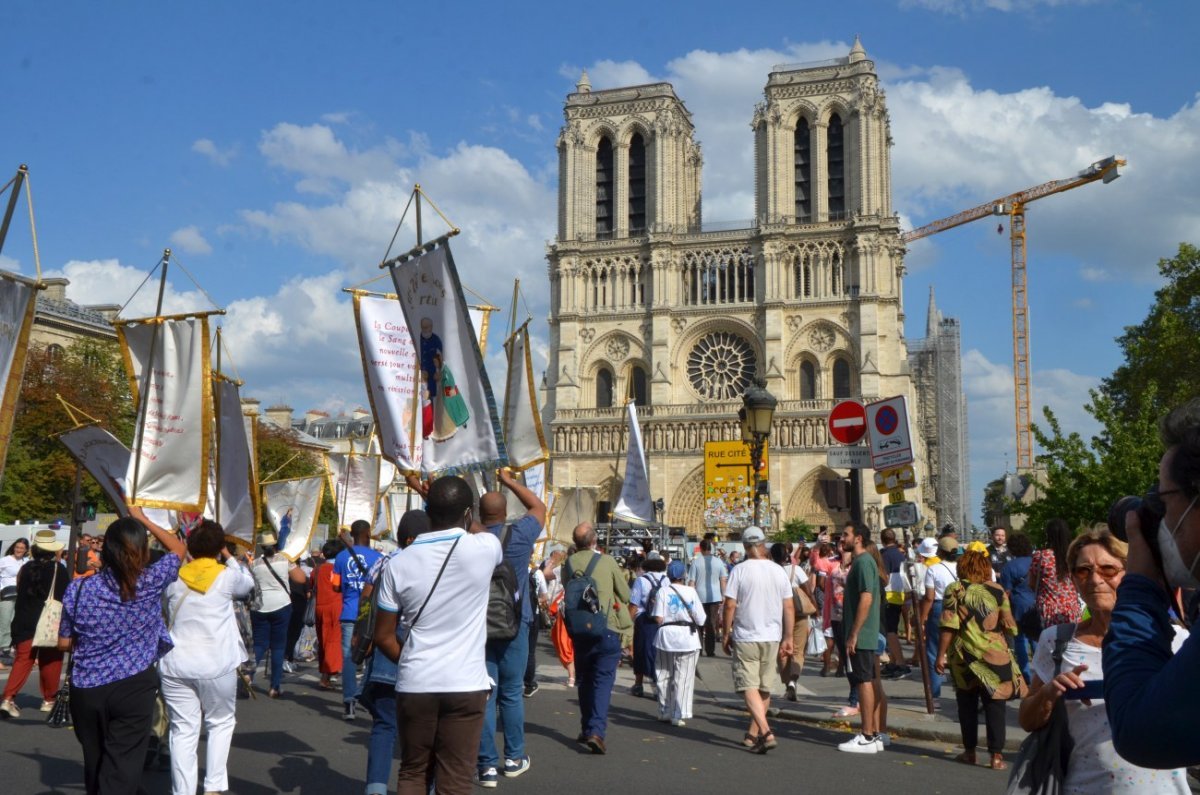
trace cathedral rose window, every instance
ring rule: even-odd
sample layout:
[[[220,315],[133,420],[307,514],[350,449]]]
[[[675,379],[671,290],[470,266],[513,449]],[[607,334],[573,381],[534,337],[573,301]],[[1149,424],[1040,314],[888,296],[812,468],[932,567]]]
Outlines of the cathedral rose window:
[[[755,372],[755,359],[752,345],[741,337],[731,332],[713,332],[698,340],[689,353],[687,361],[688,378],[694,390],[703,398],[720,401],[733,400],[740,396],[751,382]]]

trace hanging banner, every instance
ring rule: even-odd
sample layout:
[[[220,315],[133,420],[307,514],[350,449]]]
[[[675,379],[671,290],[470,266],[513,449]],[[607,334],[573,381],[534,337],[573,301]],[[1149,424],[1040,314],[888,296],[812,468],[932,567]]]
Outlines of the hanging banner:
[[[410,496],[407,491],[400,489],[391,489],[384,492],[380,499],[379,512],[372,535],[377,539],[389,538],[395,541],[399,520],[408,509]]]
[[[210,352],[207,315],[116,322],[116,327],[132,392],[139,407],[133,452],[126,478],[133,505],[200,513],[206,503],[212,426],[212,398]],[[143,378],[143,365],[149,357],[156,336],[149,379]]]
[[[280,551],[293,562],[307,554],[317,523],[325,487],[325,478],[318,475],[307,477],[263,483],[264,521],[269,522],[277,531]]]
[[[124,480],[129,465],[130,455],[128,448],[109,432],[95,425],[86,425],[62,433],[57,436],[72,457],[98,484],[115,507],[121,517],[128,516],[128,511],[125,503]]]
[[[551,527],[550,536],[555,540],[571,543],[574,529],[581,522],[595,522],[599,499],[598,487],[590,486],[556,488],[556,492],[552,497],[554,501],[554,512],[549,523]]]
[[[518,473],[516,477],[541,500],[548,505],[544,481],[545,463],[540,463]],[[501,489],[501,493],[505,496],[507,508],[506,519],[510,521],[514,521],[524,515],[528,511],[517,497],[515,493],[508,489]]]
[[[0,383],[2,390],[0,401],[0,480],[3,475],[4,466],[27,356],[29,338],[36,306],[37,283],[6,271],[0,271]]]
[[[628,406],[628,440],[625,473],[619,499],[613,513],[615,517],[632,523],[651,524],[654,520],[654,510],[649,487],[647,467],[640,429],[638,422],[635,403],[631,402]]]
[[[253,516],[258,517],[262,516],[262,509],[260,496],[257,451],[257,416],[243,413],[243,425],[249,451],[250,465],[250,490],[253,507]]]
[[[527,320],[505,343],[508,360],[507,384],[504,411],[504,439],[509,458],[509,466],[516,471],[522,471],[532,466],[545,462],[548,458],[548,448],[545,440],[537,403],[529,343]]]
[[[423,422],[421,473],[427,476],[494,470],[508,463],[494,397],[448,244],[444,244],[413,259],[389,266],[417,355],[420,372],[418,388],[429,408],[428,422]]]
[[[213,388],[217,415],[216,428],[217,441],[210,478],[209,497],[204,513],[205,518],[220,522],[228,538],[239,540],[248,548],[253,546],[256,520],[251,488],[252,484],[251,459],[241,409],[239,389],[236,383],[219,376]]]
[[[335,499],[339,528],[347,527],[356,520],[363,519],[374,525],[379,498],[379,456],[373,455],[326,453],[325,458],[331,492]]]
[[[405,472],[420,471],[421,445],[412,445],[412,437],[419,432],[417,390],[417,357],[402,308],[394,296],[378,296],[356,292],[352,296],[367,392],[384,456]]]

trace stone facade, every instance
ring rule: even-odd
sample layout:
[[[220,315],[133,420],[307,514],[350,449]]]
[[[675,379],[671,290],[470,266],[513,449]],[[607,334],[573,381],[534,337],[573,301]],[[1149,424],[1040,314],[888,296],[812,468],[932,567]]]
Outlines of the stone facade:
[[[737,411],[745,387],[758,375],[780,402],[770,443],[770,498],[773,523],[797,516],[815,525],[843,522],[848,515],[827,506],[821,481],[847,476],[826,467],[827,413],[838,398],[872,399],[902,394],[914,398],[903,335],[902,256],[898,220],[891,211],[888,114],[872,63],[857,42],[848,57],[817,64],[776,67],[768,77],[764,101],[753,110],[756,218],[734,229],[701,222],[701,155],[688,109],[667,83],[592,92],[586,73],[565,103],[565,124],[559,138],[559,234],[548,253],[551,288],[550,350],[545,407],[554,453],[552,482],[559,486],[600,485],[600,499],[616,499],[623,465],[625,401],[636,398],[650,467],[652,496],[664,498],[666,522],[697,532],[703,528],[703,443],[740,438]],[[879,526],[882,503],[868,484],[864,518]]]
[[[66,278],[50,278],[44,280],[46,288],[38,292],[33,324],[30,333],[30,346],[49,348],[60,352],[80,340],[93,340],[116,345],[116,332],[112,322],[121,307],[117,305],[80,305],[66,298],[66,289],[69,283]]]

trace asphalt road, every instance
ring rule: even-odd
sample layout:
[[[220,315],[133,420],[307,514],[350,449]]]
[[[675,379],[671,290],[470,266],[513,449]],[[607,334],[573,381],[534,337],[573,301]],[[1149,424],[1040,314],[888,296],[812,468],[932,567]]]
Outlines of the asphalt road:
[[[850,734],[811,725],[774,720],[780,747],[765,756],[750,755],[738,745],[747,722],[740,714],[715,705],[702,684],[697,687],[696,717],[680,729],[657,722],[652,701],[630,696],[624,686],[613,696],[607,756],[584,754],[573,741],[579,730],[576,698],[565,687],[561,669],[556,665],[541,665],[543,688],[526,702],[527,747],[533,766],[522,778],[500,780],[498,790],[585,795],[589,793],[793,793],[797,791],[902,793],[1003,792],[1007,776],[982,767],[971,769],[950,760],[959,749],[897,738],[887,752],[871,757],[839,753],[834,746]],[[341,720],[340,694],[316,690],[310,665],[301,674],[285,678],[285,699],[239,701],[238,725],[230,758],[231,792],[246,795],[282,792],[314,795],[361,792],[369,718],[361,717],[351,725]],[[0,721],[0,794],[15,795],[82,792],[80,750],[70,730],[46,728],[32,679],[18,699],[22,712],[20,719]],[[170,792],[169,771],[149,770],[143,781],[147,793]],[[539,659],[551,659],[548,645]]]

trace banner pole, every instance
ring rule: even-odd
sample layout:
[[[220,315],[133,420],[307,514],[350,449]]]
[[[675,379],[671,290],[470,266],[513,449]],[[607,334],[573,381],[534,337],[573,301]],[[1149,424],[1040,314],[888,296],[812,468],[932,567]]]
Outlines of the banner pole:
[[[82,481],[82,466],[77,459],[75,478],[72,495],[72,512],[66,561],[68,569],[72,579],[77,575],[76,551],[81,532],[80,509],[80,501]]]
[[[2,250],[21,190],[28,171],[27,165],[21,164],[18,169],[16,175],[11,183],[12,189],[3,218],[0,222],[0,252]]]
[[[141,404],[139,408],[138,435],[135,456],[133,481],[130,485],[129,502],[135,502],[140,476],[140,466],[148,406],[147,395],[153,370],[158,338],[163,324],[156,322],[152,333],[148,357],[143,368],[143,381],[141,389]],[[162,268],[155,315],[156,320],[161,316],[171,250],[167,247],[163,253],[161,264]]]
[[[422,194],[420,185],[419,183],[414,186],[413,194],[415,198],[415,220],[416,242],[418,247],[423,244],[422,229],[422,201],[421,203]]]
[[[221,489],[222,485],[221,474],[222,416],[222,401],[220,385],[217,378],[221,371],[221,339],[222,331],[219,326],[215,331],[216,341],[216,370],[210,375],[214,385],[213,396],[215,415],[214,429],[215,435],[214,466],[214,482],[213,506],[214,520],[217,524],[221,524]]]

